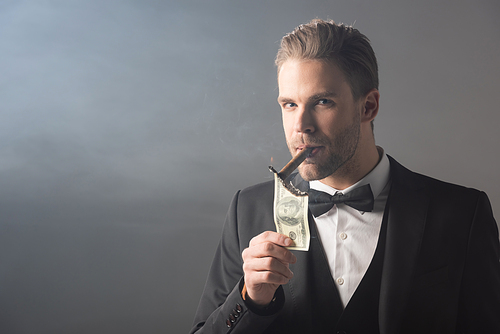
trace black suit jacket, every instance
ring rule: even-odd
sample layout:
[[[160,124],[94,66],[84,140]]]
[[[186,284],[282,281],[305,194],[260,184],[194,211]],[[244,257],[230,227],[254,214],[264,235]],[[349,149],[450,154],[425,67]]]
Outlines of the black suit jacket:
[[[491,206],[485,193],[472,189],[443,182],[411,172],[390,157],[392,182],[389,199],[386,241],[379,302],[379,333],[500,333],[500,249],[497,226],[492,214]],[[240,191],[234,197],[227,216],[222,235],[196,315],[192,333],[317,333],[330,331],[336,326],[328,321],[333,306],[331,302],[336,290],[321,244],[307,252],[295,252],[298,262],[290,267],[295,277],[278,291],[282,305],[276,305],[276,312],[270,314],[251,311],[240,295],[243,274],[241,252],[248,246],[250,239],[266,230],[275,230],[273,219],[273,182],[267,182]],[[309,214],[310,225],[315,223]]]

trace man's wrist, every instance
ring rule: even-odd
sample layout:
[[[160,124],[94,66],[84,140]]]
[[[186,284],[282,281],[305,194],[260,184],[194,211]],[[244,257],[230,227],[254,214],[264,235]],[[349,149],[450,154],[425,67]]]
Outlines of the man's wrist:
[[[282,286],[279,286],[274,295],[270,303],[266,305],[260,305],[254,302],[248,295],[248,293],[245,284],[243,280],[241,288],[241,294],[244,301],[249,310],[259,315],[266,316],[271,315],[277,312],[282,309],[285,300],[283,288]]]

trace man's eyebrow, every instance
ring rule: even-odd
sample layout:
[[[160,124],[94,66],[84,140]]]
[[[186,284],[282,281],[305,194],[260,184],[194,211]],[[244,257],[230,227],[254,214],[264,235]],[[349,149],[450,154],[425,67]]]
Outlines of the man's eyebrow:
[[[312,96],[307,99],[310,100],[317,100],[330,97],[331,98],[336,97],[339,95],[335,93],[330,91],[325,91],[320,93],[319,93]]]
[[[279,96],[278,97],[277,101],[280,103],[286,103],[293,102],[293,99],[287,97]]]
[[[308,98],[309,101],[313,101],[326,98],[334,98],[339,96],[335,93],[331,91],[325,91],[313,95]],[[283,96],[278,96],[278,99],[277,99],[279,103],[288,103],[293,102],[295,101],[291,98]]]

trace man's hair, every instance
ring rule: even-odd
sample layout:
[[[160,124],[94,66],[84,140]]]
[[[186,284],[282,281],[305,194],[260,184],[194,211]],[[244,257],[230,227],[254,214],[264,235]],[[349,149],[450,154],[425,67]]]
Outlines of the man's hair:
[[[345,76],[351,88],[354,100],[364,97],[368,92],[374,88],[378,89],[378,69],[376,57],[367,37],[351,26],[347,26],[343,24],[336,24],[333,20],[327,21],[315,19],[310,22],[299,26],[292,32],[284,36],[281,41],[281,45],[275,60],[279,72],[283,63],[289,59],[298,60],[320,60],[331,61],[338,66]]]

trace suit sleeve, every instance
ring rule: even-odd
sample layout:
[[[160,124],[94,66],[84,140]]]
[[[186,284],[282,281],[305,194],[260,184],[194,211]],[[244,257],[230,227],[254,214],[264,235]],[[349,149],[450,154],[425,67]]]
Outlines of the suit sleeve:
[[[481,192],[477,203],[474,217],[469,235],[467,254],[462,283],[458,325],[459,333],[500,333],[500,250],[498,228],[492,213],[491,205],[485,193]]]
[[[227,215],[223,230],[222,237],[218,246],[200,302],[195,316],[194,325],[190,333],[200,334],[205,333],[241,333],[256,334],[261,333],[276,319],[277,313],[270,315],[258,315],[248,308],[241,295],[243,283],[243,275],[241,251],[248,245],[247,237],[242,240],[238,228],[238,205],[240,191],[234,196]]]

